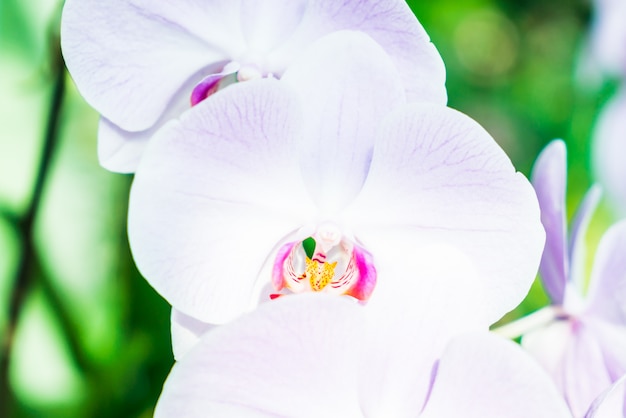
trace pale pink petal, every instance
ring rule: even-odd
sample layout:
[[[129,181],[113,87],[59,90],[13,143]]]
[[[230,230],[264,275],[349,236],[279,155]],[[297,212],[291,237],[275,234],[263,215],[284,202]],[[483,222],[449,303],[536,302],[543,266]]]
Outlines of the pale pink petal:
[[[282,78],[282,82],[290,85],[301,97],[304,118],[302,144],[302,173],[314,199],[325,215],[333,215],[353,199],[360,189],[367,174],[376,130],[386,112],[404,103],[404,93],[396,70],[384,50],[370,38],[359,32],[341,31],[327,36],[314,43],[303,57],[292,64]]]
[[[148,281],[178,310],[202,321],[216,323],[228,321],[258,303],[262,288],[270,283],[271,273],[259,275],[263,266],[272,264],[268,258],[290,233],[311,221],[314,207],[304,189],[297,159],[296,140],[300,123],[299,103],[286,85],[274,80],[257,80],[231,86],[194,107],[184,114],[180,122],[171,122],[151,142],[139,166],[131,192],[129,212],[129,237],[136,264]]]
[[[180,361],[198,342],[203,334],[216,326],[200,321],[181,312],[173,308],[171,315],[171,327],[172,349],[175,360]]]
[[[357,402],[357,377],[359,341],[364,332],[363,318],[359,314],[362,308],[347,298],[313,294],[287,296],[261,306],[253,313],[223,327],[219,327],[204,335],[199,344],[175,365],[166,382],[155,412],[155,418],[182,417],[191,418],[213,416],[251,417],[363,417]]]
[[[626,153],[626,141],[624,125],[626,118],[626,88],[622,88],[612,100],[603,108],[597,121],[592,140],[592,164],[595,175],[616,213],[622,215],[626,214],[626,177],[626,165],[623,160]]]
[[[421,25],[405,2],[396,0],[374,1],[350,0],[309,0],[300,25],[289,39],[269,56],[270,61],[278,63],[302,53],[309,53],[301,47],[308,44],[317,38],[334,31],[345,29],[363,32],[374,40],[388,53],[399,72],[400,81],[405,87],[409,101],[429,101],[440,104],[445,104],[447,100],[445,85],[445,67],[439,54]],[[337,73],[330,67],[326,71]]]
[[[439,362],[433,388],[424,411],[420,414],[420,418],[460,417],[469,418],[502,417],[513,418],[572,418],[567,407],[548,377],[533,360],[524,353],[516,344],[492,335],[475,334],[456,338],[443,353]]]
[[[540,266],[541,279],[544,287],[554,304],[563,304],[565,285],[569,276],[569,257],[567,239],[567,216],[565,202],[567,165],[566,158],[566,148],[563,140],[554,140],[542,151],[535,163],[532,174],[532,183],[536,191],[541,211],[541,220],[546,232],[546,243]]]
[[[535,276],[543,247],[544,232],[540,222],[536,196],[529,182],[515,170],[505,153],[482,127],[465,115],[445,107],[410,105],[388,119],[378,134],[369,175],[361,193],[344,215],[364,245],[373,255],[375,261],[394,251],[398,242],[380,237],[387,231],[401,235],[400,243],[416,242],[418,246],[427,243],[453,247],[470,258],[476,267],[485,295],[484,311],[492,323],[518,304],[525,296]],[[404,260],[403,268],[407,271],[415,266],[415,258]]]
[[[587,299],[589,304],[588,313],[626,327],[626,221],[621,221],[609,229],[602,237],[595,256]]]
[[[65,4],[61,29],[62,46],[66,63],[81,93],[89,103],[113,123],[128,131],[142,131],[148,129],[156,122],[180,88],[196,75],[200,78],[212,72],[216,72],[245,46],[240,30],[239,2],[235,0],[222,0],[209,3],[193,0],[184,0],[176,2],[152,2],[141,0],[67,0]]]

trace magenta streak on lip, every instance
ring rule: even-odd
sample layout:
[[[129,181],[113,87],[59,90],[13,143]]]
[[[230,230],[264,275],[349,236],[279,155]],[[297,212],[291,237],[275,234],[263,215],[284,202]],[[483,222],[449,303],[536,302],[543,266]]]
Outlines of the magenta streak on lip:
[[[194,88],[191,94],[190,100],[192,107],[196,105],[207,98],[209,96],[217,91],[220,82],[225,75],[224,73],[218,73],[216,74],[212,74],[206,77],[198,84]]]

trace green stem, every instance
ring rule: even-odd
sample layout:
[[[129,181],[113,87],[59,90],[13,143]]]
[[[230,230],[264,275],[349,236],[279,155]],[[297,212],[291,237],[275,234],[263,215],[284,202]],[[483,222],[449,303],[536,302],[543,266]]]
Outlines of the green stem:
[[[516,339],[531,331],[535,330],[548,324],[563,315],[562,308],[555,306],[547,306],[530,314],[511,322],[493,329],[491,331],[510,339]]]
[[[53,70],[55,78],[46,128],[44,135],[43,148],[30,202],[24,214],[17,219],[16,226],[21,240],[20,245],[20,254],[8,308],[8,316],[6,326],[0,347],[0,416],[11,416],[10,411],[12,405],[8,374],[11,353],[18,321],[26,298],[35,280],[35,261],[36,255],[33,234],[34,226],[50,167],[54,150],[58,137],[60,119],[65,91],[65,73],[64,64],[59,51]]]

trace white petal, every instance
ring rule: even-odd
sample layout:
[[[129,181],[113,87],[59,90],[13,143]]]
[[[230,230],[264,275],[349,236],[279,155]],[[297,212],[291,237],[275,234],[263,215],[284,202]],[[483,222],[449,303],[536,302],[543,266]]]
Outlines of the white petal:
[[[200,321],[181,312],[173,308],[171,315],[171,327],[172,349],[175,360],[180,361],[198,342],[204,333],[214,328],[214,325]]]
[[[567,407],[546,374],[514,343],[494,336],[476,334],[456,338],[441,356],[431,395],[420,418],[454,417],[475,418],[493,417],[522,418],[537,418],[571,418]]]
[[[120,0],[99,1],[95,0],[70,0],[65,2],[61,31],[63,53],[69,70],[81,93],[89,103],[113,123],[128,131],[141,131],[150,128],[165,110],[170,100],[189,79],[202,69],[217,70],[243,47],[244,43],[240,29],[239,2],[235,0],[214,1],[209,4],[195,0],[183,0],[176,3]]]
[[[346,298],[314,294],[286,296],[262,306],[253,313],[223,327],[219,327],[204,335],[199,344],[175,365],[164,386],[163,392],[156,407],[155,418],[180,417],[190,418],[212,416],[255,417],[259,416],[308,417],[338,416],[343,417],[362,417],[356,397],[357,355],[360,336],[364,333],[362,318],[358,313],[363,309]]]
[[[270,275],[257,277],[267,258],[286,236],[310,220],[313,206],[304,190],[296,155],[296,140],[300,114],[298,101],[288,90],[287,86],[274,80],[257,80],[231,86],[199,104],[185,114],[180,123],[172,123],[152,140],[137,171],[131,194],[129,212],[129,237],[135,261],[143,275],[176,309],[205,322],[216,323],[228,321],[258,303],[259,293],[270,280]]]
[[[377,259],[378,284],[366,308],[367,316],[375,331],[366,344],[365,366],[360,379],[360,399],[364,409],[374,416],[412,416],[423,408],[430,386],[433,366],[452,337],[471,331],[487,331],[488,322],[476,307],[482,305],[480,289],[476,289],[475,273],[471,261],[451,247],[426,246],[422,248],[407,248],[400,244],[394,247],[393,258]],[[412,269],[397,261],[407,256],[415,260]]]
[[[302,170],[313,197],[324,213],[334,213],[353,199],[360,189],[367,174],[376,128],[386,112],[404,102],[404,93],[395,68],[384,50],[370,38],[358,32],[341,31],[327,36],[314,43],[300,60],[293,63],[283,77],[281,82],[290,84],[301,97],[304,115]]]
[[[98,158],[101,165],[108,170],[120,173],[132,173],[136,170],[140,160],[150,139],[157,130],[153,128],[146,131],[134,132],[130,132],[124,131],[104,118],[100,118],[98,133]]]
[[[594,401],[584,418],[623,418],[626,414],[626,374],[616,382]]]
[[[402,237],[400,243],[412,242],[448,245],[467,255],[475,264],[486,293],[484,310],[493,323],[523,299],[535,277],[543,247],[544,233],[540,221],[537,199],[529,182],[520,173],[516,173],[507,156],[483,128],[468,117],[449,108],[430,106],[410,105],[388,119],[378,136],[369,175],[361,193],[344,215],[347,222],[353,222],[352,228],[376,261],[379,252],[392,252],[397,243],[392,240],[378,241],[380,231],[387,230]],[[406,259],[403,266],[407,271],[414,266],[414,259]]]

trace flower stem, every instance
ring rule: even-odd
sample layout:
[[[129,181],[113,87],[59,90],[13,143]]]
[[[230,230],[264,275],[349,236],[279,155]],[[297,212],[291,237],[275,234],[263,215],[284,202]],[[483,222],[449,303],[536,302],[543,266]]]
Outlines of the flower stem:
[[[562,316],[562,309],[559,307],[550,305],[540,309],[530,314],[511,322],[493,329],[491,331],[507,338],[512,339],[518,338],[523,335],[529,332],[546,325],[561,316]]]
[[[30,202],[23,215],[16,219],[15,226],[20,238],[20,253],[8,307],[8,316],[6,326],[0,346],[0,416],[12,416],[10,409],[13,405],[10,401],[11,393],[8,374],[11,353],[18,321],[27,296],[35,280],[35,264],[36,255],[33,237],[33,230],[51,163],[54,150],[58,137],[60,119],[65,91],[65,67],[59,51],[55,55],[53,71],[55,77],[46,127],[43,140],[43,147],[36,175]]]

